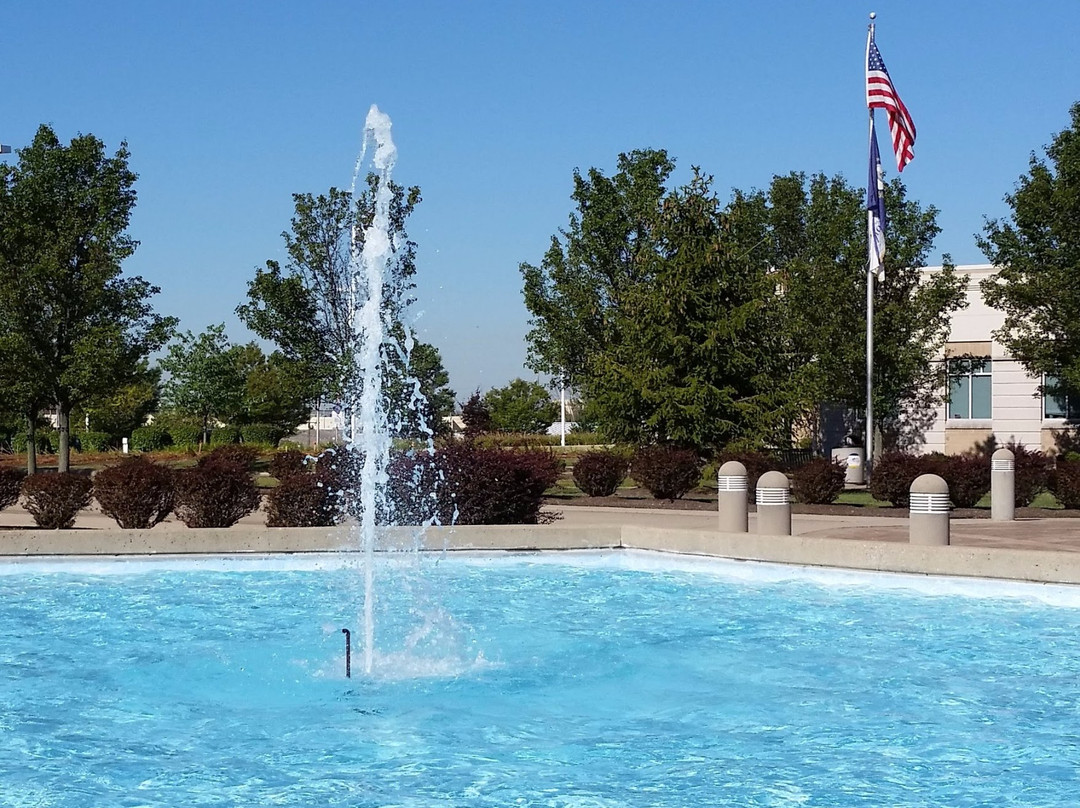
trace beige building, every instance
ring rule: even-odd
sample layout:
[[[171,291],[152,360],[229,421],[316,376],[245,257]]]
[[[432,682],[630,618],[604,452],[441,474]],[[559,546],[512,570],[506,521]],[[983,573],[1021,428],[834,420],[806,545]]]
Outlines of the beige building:
[[[992,265],[970,265],[955,268],[968,277],[966,291],[968,306],[953,315],[950,337],[945,350],[947,357],[971,357],[964,361],[953,360],[951,379],[946,403],[939,407],[932,425],[924,431],[925,442],[921,451],[954,454],[966,451],[994,436],[1000,444],[1016,441],[1032,448],[1053,449],[1055,433],[1080,415],[1080,402],[1052,396],[1043,398],[1038,392],[1043,379],[1030,376],[991,335],[1003,325],[1004,313],[985,305],[979,284],[997,271]],[[940,272],[940,267],[926,267],[924,273]]]

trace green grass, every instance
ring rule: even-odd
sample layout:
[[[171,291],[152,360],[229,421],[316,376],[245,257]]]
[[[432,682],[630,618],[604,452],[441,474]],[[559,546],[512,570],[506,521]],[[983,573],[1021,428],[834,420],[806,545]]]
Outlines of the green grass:
[[[857,506],[862,507],[890,507],[890,502],[875,499],[868,491],[862,490],[852,490],[842,492],[836,500],[836,504]]]

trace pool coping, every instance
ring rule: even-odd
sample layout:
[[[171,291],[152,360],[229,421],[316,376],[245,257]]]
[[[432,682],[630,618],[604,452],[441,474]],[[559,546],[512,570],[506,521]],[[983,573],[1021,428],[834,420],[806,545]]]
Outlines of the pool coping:
[[[431,527],[421,534],[417,528],[381,528],[376,544],[380,550],[418,549],[432,551],[536,551],[633,549],[737,560],[868,571],[1080,585],[1080,553],[1048,550],[960,546],[926,546],[895,542],[830,538],[819,536],[773,536],[701,530],[620,525],[583,528],[556,525],[525,525]],[[45,557],[204,556],[338,552],[351,546],[347,528],[273,528],[243,525],[230,528],[129,530],[12,530],[0,532],[0,562]]]

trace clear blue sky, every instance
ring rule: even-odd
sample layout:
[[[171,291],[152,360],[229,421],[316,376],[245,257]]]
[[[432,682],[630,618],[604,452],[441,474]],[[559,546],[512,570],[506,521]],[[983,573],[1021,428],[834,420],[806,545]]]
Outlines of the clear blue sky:
[[[573,168],[612,168],[618,153],[641,147],[664,147],[678,160],[680,181],[696,163],[715,176],[718,189],[764,187],[773,175],[793,170],[839,172],[861,186],[867,173],[863,64],[867,13],[878,11],[877,43],[919,130],[914,162],[903,173],[912,196],[941,209],[938,249],[964,264],[984,261],[973,239],[984,217],[1006,214],[1003,200],[1035,151],[1066,125],[1069,105],[1080,98],[1080,2],[770,2],[365,2],[359,0],[168,3],[57,0],[6,4],[0,17],[0,142],[20,147],[46,121],[66,140],[79,132],[92,132],[113,148],[126,138],[140,179],[132,232],[142,245],[127,267],[162,287],[157,307],[194,331],[224,320],[234,341],[250,338],[233,314],[257,265],[283,254],[280,232],[288,226],[292,193],[348,186],[367,108],[375,102],[393,118],[400,182],[421,185],[424,199],[410,227],[419,248],[420,336],[440,348],[459,398],[523,375],[527,314],[521,301],[518,262],[539,260],[551,236],[568,219]]]

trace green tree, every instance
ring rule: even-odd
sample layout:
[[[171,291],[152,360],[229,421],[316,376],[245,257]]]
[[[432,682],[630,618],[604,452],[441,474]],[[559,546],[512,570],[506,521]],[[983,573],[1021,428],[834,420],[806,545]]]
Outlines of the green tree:
[[[388,372],[384,379],[384,396],[388,420],[394,433],[402,437],[422,439],[446,434],[450,430],[443,418],[453,414],[457,394],[449,387],[449,375],[443,365],[440,351],[429,343],[414,342],[409,350],[402,339],[403,351],[395,353],[386,360]],[[402,354],[407,350],[407,361]]]
[[[176,321],[153,313],[149,300],[160,290],[139,277],[122,278],[121,265],[138,244],[126,233],[136,196],[125,143],[110,158],[102,142],[92,135],[78,135],[65,147],[50,127],[42,124],[30,146],[19,151],[18,164],[0,167],[0,322],[5,330],[0,345],[0,376],[17,381],[11,392],[31,424],[44,404],[56,404],[60,437],[59,470],[67,471],[70,460],[69,420],[74,406],[94,400],[133,379],[140,360],[167,342]]]
[[[611,314],[620,308],[626,295],[642,278],[645,260],[655,249],[653,230],[667,180],[675,166],[664,150],[640,150],[619,155],[616,175],[608,177],[593,167],[585,177],[575,169],[572,198],[578,210],[570,216],[568,227],[552,237],[551,244],[539,266],[524,263],[520,265],[525,303],[531,314],[527,366],[536,371],[564,377],[568,386],[578,387],[588,383],[591,361],[619,339]]]
[[[738,196],[757,209],[764,235],[751,249],[766,258],[782,291],[785,370],[790,392],[797,398],[792,425],[812,428],[821,403],[839,404],[858,414],[865,410],[866,218],[863,189],[851,187],[841,176],[792,174],[774,177],[767,191]],[[948,335],[951,314],[964,305],[964,280],[956,275],[947,255],[941,271],[929,276],[922,272],[938,233],[937,210],[907,198],[905,186],[898,179],[886,184],[885,195],[889,218],[884,278],[875,283],[874,404],[877,426],[889,449],[919,443],[945,388],[944,367],[937,359]]]
[[[743,246],[758,237],[759,223],[741,201],[724,208],[712,191],[711,179],[695,168],[690,182],[663,198],[650,231],[656,247],[641,256],[638,281],[624,292],[621,306],[610,314],[620,338],[592,362],[588,390],[600,412],[604,434],[617,441],[670,443],[703,451],[719,448],[737,439],[775,439],[784,421],[783,376],[779,372],[779,308],[775,281],[766,262],[747,253]]]
[[[775,429],[782,401],[772,400],[775,328],[775,283],[768,280],[765,256],[743,248],[762,238],[762,227],[742,203],[726,212],[711,191],[710,180],[696,171],[689,185],[671,194],[664,187],[675,164],[664,151],[642,150],[619,156],[617,173],[609,178],[593,168],[586,177],[575,171],[573,199],[577,207],[568,228],[555,236],[540,266],[521,264],[525,302],[533,317],[529,334],[529,366],[557,374],[561,371],[586,400],[601,429],[610,439],[675,442],[702,449],[741,437]]]
[[[505,432],[544,433],[556,419],[558,414],[558,405],[552,401],[547,389],[539,383],[526,381],[519,378],[513,380],[506,387],[490,389],[484,397],[484,402],[490,413],[491,425],[495,430]]]
[[[981,285],[985,303],[1005,313],[1004,326],[993,335],[1032,375],[1053,377],[1048,393],[1080,390],[1080,102],[1070,108],[1071,127],[1057,133],[1045,150],[1048,161],[1032,153],[1028,173],[1021,176],[1014,192],[1004,198],[1013,211],[1008,220],[988,220],[978,244],[991,262],[1000,270]]]
[[[247,302],[237,307],[237,315],[253,332],[277,345],[287,358],[308,364],[310,373],[320,380],[320,395],[340,398],[357,385],[353,362],[361,338],[353,318],[357,306],[362,303],[363,290],[356,287],[356,256],[363,250],[365,229],[373,222],[378,175],[368,174],[366,186],[354,200],[350,193],[333,187],[325,195],[293,194],[295,208],[290,230],[282,233],[288,257],[283,269],[277,261],[268,261],[265,269],[257,269],[255,277],[249,284]],[[407,237],[407,220],[421,200],[419,187],[405,188],[391,182],[390,237],[394,253],[387,270],[383,293],[383,300],[409,302],[408,292],[413,288],[416,244]],[[403,312],[398,307],[388,315],[389,322],[400,323]]]
[[[217,420],[230,421],[241,411],[247,381],[245,369],[228,341],[223,324],[210,326],[198,336],[189,331],[179,336],[159,365],[169,376],[163,386],[163,401],[173,412],[197,418],[202,430],[202,443],[207,440],[211,423]]]
[[[132,380],[77,409],[73,414],[73,419],[76,423],[89,421],[91,431],[104,432],[115,438],[130,436],[133,430],[144,425],[148,416],[157,410],[161,393],[161,368],[152,366],[144,359],[136,367]]]
[[[316,398],[316,382],[305,374],[306,367],[303,363],[289,359],[279,350],[266,355],[258,345],[250,343],[245,346],[236,346],[230,351],[238,365],[239,374],[244,380],[243,391],[238,412],[234,419],[236,424],[267,424],[275,426],[285,435],[291,435],[301,423],[307,420]]]

